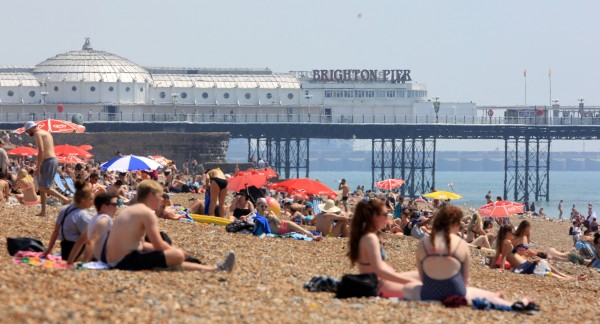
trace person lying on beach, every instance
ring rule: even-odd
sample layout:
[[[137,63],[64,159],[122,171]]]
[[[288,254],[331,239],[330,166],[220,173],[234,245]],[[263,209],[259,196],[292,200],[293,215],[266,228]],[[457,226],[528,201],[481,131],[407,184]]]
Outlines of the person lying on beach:
[[[86,211],[89,208],[93,205],[93,195],[91,189],[85,182],[78,180],[75,184],[76,191],[73,197],[73,204],[63,207],[60,212],[56,220],[53,232],[49,241],[47,250],[42,253],[41,257],[44,258],[51,252],[57,239],[61,240],[61,259],[68,260],[70,253],[79,237],[87,230],[87,226],[91,218]]]
[[[106,187],[106,192],[107,192],[118,197],[121,201],[125,203],[129,201],[126,197],[127,191],[126,187],[121,179],[118,179],[112,184]]]
[[[321,232],[323,236],[336,237],[348,237],[349,233],[349,218],[346,214],[342,213],[340,208],[336,206],[333,200],[329,199],[323,204],[319,204],[320,213],[314,216],[310,221],[310,223],[315,225],[316,231]]]
[[[268,207],[267,202],[265,198],[258,198],[256,206],[256,213],[261,216],[267,219],[271,232],[278,235],[283,235],[291,232],[295,232],[306,235],[310,237],[316,241],[320,241],[323,237],[314,235],[314,234],[293,222],[286,220],[282,220],[277,217],[272,211],[268,211]],[[245,216],[240,219],[245,220]]]
[[[496,253],[494,257],[495,262],[491,266],[492,268],[497,267],[501,267],[505,269],[511,269],[514,273],[529,274],[534,274],[545,275],[549,273],[560,279],[571,280],[585,280],[586,276],[580,276],[574,277],[561,272],[537,256],[527,257],[526,253],[529,248],[523,245],[513,246],[511,240],[514,239],[513,227],[509,225],[504,225],[500,227],[497,236],[497,242]]]
[[[179,215],[170,207],[174,205],[173,204],[168,193],[163,193],[162,198],[163,198],[159,208],[156,212],[156,216],[159,218],[170,220],[178,220],[182,217]]]
[[[102,254],[105,253],[104,244],[112,227],[114,218],[117,210],[117,197],[108,193],[100,193],[94,197],[94,205],[97,211],[97,215],[93,216],[88,223],[87,230],[86,229],[75,243],[66,263],[71,264],[76,261],[85,262],[102,260]],[[80,252],[83,247],[83,253]]]
[[[467,232],[466,239],[467,243],[471,244],[478,247],[483,248],[490,249],[495,239],[495,235],[490,232],[493,227],[492,223],[486,220],[487,228],[482,219],[476,212],[472,217],[470,223],[467,228]]]
[[[20,190],[22,194],[16,194],[15,196],[21,204],[28,205],[37,205],[40,201],[40,197],[36,193],[36,188],[33,179],[26,169],[22,169],[18,171],[15,185],[13,186],[13,190]]]
[[[188,210],[190,214],[204,214],[205,206],[203,202],[199,199],[195,198],[190,198],[190,201],[188,205]]]
[[[509,302],[503,299],[501,294],[469,286],[471,259],[471,254],[467,243],[457,235],[460,231],[461,221],[464,215],[460,208],[445,204],[437,213],[433,222],[431,235],[423,238],[417,246],[416,257],[418,271],[420,280],[406,284],[403,290],[407,299],[411,300],[440,301],[452,296],[460,296],[465,298],[470,305],[475,298],[484,298],[497,305],[510,306]]]
[[[148,270],[156,268],[166,268],[181,265],[183,270],[198,271],[224,271],[231,272],[235,264],[235,255],[231,251],[224,261],[216,265],[203,265],[184,261],[187,254],[182,250],[171,246],[162,239],[159,232],[155,210],[158,210],[162,201],[163,189],[159,183],[153,180],[145,180],[138,185],[137,194],[137,203],[122,210],[118,217],[114,221],[113,226],[106,243],[106,262],[113,268],[124,270]],[[147,234],[150,243],[143,241]]]

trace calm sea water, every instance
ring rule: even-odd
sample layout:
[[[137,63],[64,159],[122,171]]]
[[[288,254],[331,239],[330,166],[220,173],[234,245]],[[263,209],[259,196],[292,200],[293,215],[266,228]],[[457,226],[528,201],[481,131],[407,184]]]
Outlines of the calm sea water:
[[[596,209],[600,209],[600,195],[598,190],[600,186],[600,172],[556,172],[550,172],[550,201],[535,201],[537,211],[541,206],[549,217],[558,217],[558,207],[559,200],[563,199],[563,217],[568,217],[573,203],[579,211],[586,212],[587,203],[593,203]],[[451,191],[461,194],[465,198],[453,202],[454,204],[477,208],[485,204],[484,196],[489,191],[493,192],[491,197],[502,196],[504,184],[504,172],[436,172],[436,189]],[[313,179],[317,178],[322,182],[336,190],[340,179],[345,178],[353,191],[360,184],[365,186],[365,190],[371,187],[371,171],[346,171],[342,172],[330,171],[311,171],[310,175]],[[453,191],[447,184],[453,183]],[[509,192],[509,200],[512,198]]]

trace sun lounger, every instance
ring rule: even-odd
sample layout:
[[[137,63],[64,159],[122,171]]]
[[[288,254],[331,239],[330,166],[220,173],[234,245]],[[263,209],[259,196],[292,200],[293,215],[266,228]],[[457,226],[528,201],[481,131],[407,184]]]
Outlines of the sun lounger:
[[[59,174],[57,173],[54,178],[54,183],[58,189],[61,193],[62,194],[69,196],[70,196],[75,192],[70,192],[65,186]]]
[[[75,193],[76,190],[75,187],[73,179],[70,177],[64,177],[65,182],[68,188],[68,189],[71,193]]]

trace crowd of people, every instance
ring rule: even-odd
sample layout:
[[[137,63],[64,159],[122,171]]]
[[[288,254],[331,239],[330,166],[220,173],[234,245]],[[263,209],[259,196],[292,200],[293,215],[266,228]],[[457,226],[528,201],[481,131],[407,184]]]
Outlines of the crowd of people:
[[[483,218],[476,213],[466,216],[463,210],[447,201],[427,201],[421,197],[410,199],[393,192],[384,193],[366,192],[360,186],[353,193],[345,179],[340,182],[338,197],[289,194],[263,188],[254,191],[248,188],[235,192],[228,191],[228,176],[219,168],[196,174],[197,164],[186,161],[180,173],[174,163],[162,170],[118,173],[103,170],[94,164],[58,168],[51,134],[29,123],[24,126],[27,134],[34,137],[39,153],[37,161],[20,161],[17,173],[7,169],[0,170],[0,198],[5,201],[12,197],[24,205],[41,205],[39,216],[47,216],[46,204],[48,194],[64,205],[60,210],[43,256],[51,253],[59,240],[62,259],[69,263],[99,261],[111,268],[125,270],[145,270],[174,267],[194,271],[232,271],[237,261],[232,251],[217,265],[203,265],[183,250],[173,246],[160,231],[158,218],[177,220],[183,217],[176,212],[170,198],[173,193],[192,192],[205,196],[190,200],[186,207],[188,213],[220,216],[235,222],[252,222],[255,234],[273,233],[281,236],[294,231],[319,242],[325,237],[348,238],[347,257],[360,273],[374,273],[380,280],[378,294],[383,297],[398,297],[413,300],[442,300],[455,296],[463,297],[468,304],[479,298],[484,298],[501,307],[513,305],[500,294],[470,285],[471,249],[479,249],[493,253],[489,261],[490,269],[510,270],[516,273],[550,276],[566,280],[585,280],[586,276],[572,276],[558,270],[552,262],[568,262],[595,267],[599,265],[600,238],[597,221],[590,205],[585,219],[573,207],[570,234],[573,238],[574,250],[566,252],[556,250],[536,251],[531,246],[532,223],[524,219],[516,228],[511,224]],[[387,257],[384,247],[385,233],[417,240],[414,271],[398,272],[385,262]],[[55,173],[75,179],[75,191],[72,196],[65,196],[52,187]],[[16,163],[7,158],[5,165]],[[89,215],[94,208],[95,216]]]

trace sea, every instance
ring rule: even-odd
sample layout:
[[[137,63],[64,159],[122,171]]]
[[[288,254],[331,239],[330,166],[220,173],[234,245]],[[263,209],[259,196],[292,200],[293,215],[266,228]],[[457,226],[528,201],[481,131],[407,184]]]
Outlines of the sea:
[[[550,182],[549,201],[535,201],[536,212],[541,206],[549,218],[558,218],[558,202],[563,199],[563,218],[570,216],[571,209],[574,204],[579,212],[587,213],[587,204],[592,203],[594,207],[600,210],[600,172],[584,171],[550,171]],[[436,190],[451,191],[463,195],[462,199],[453,201],[453,204],[477,209],[486,203],[485,196],[489,190],[493,198],[503,195],[504,181],[504,172],[444,172],[436,171]],[[310,171],[310,179],[317,179],[333,189],[337,189],[341,179],[345,178],[349,184],[351,189],[355,190],[358,185],[364,185],[366,190],[371,187],[371,171]],[[512,196],[509,192],[508,200],[512,200]],[[530,204],[534,198],[530,197]]]

